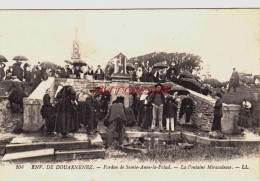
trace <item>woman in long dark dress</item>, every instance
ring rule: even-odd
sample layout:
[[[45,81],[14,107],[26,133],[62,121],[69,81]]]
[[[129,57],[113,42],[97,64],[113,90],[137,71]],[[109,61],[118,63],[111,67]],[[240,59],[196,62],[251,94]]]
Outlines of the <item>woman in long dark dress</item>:
[[[46,93],[43,98],[43,105],[41,109],[41,114],[43,119],[45,119],[45,122],[47,133],[52,133],[54,130],[56,117],[55,113],[55,109],[52,105],[50,101],[51,100],[50,93],[49,89],[47,89]]]
[[[68,132],[73,133],[77,131],[79,127],[77,111],[77,106],[75,102],[76,98],[76,93],[74,89],[68,84],[67,83],[60,91],[57,95],[56,97],[58,102],[57,101],[56,110],[56,121],[55,130],[57,133],[61,133],[62,137],[66,139]]]
[[[146,130],[151,127],[152,117],[152,106],[149,101],[148,102],[150,92],[147,90],[145,90],[140,98],[139,111],[140,111],[138,115],[139,120],[138,120],[140,123],[141,130]]]
[[[23,111],[23,98],[25,97],[25,93],[24,92],[25,88],[22,82],[15,76],[13,76],[13,80],[10,83],[9,87],[7,88],[7,92],[6,94],[10,93],[8,97],[8,99],[10,103],[10,107],[13,108],[13,104],[17,104],[20,105],[20,109],[22,113]]]

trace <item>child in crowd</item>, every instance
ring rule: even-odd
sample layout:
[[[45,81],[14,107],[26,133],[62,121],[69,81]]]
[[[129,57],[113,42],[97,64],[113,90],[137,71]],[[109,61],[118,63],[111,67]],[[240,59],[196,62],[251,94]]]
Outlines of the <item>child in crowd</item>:
[[[165,116],[166,114],[166,131],[170,131],[168,132],[174,131],[174,127],[176,126],[175,123],[176,125],[177,113],[177,108],[178,110],[177,106],[178,106],[176,101],[175,99],[177,94],[175,92],[174,96],[169,96],[167,97],[165,107],[166,105],[165,112],[166,110]]]

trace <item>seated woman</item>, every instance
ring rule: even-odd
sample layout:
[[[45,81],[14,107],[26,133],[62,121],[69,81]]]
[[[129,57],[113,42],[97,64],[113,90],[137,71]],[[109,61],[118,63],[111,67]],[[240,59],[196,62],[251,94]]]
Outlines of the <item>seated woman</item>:
[[[51,93],[49,88],[48,90],[47,88],[46,93],[43,98],[43,106],[41,108],[41,115],[42,117],[45,121],[45,127],[48,134],[51,134],[54,130],[56,118],[55,112],[55,108],[53,107],[51,103],[51,99],[50,95]]]

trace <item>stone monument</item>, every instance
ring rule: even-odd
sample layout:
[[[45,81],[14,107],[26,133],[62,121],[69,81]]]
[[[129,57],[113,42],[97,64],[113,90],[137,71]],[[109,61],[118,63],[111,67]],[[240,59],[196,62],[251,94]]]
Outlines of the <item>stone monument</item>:
[[[126,62],[127,58],[123,53],[119,53],[114,59],[114,72],[112,75],[112,81],[111,85],[113,88],[111,92],[111,104],[118,96],[122,96],[125,97],[125,101],[124,102],[125,107],[129,107],[129,94],[126,93],[129,92],[130,80],[131,77],[130,76],[127,72],[126,66]]]
[[[80,61],[80,50],[78,38],[78,30],[76,27],[76,31],[75,40],[73,42],[73,48],[71,58],[72,62],[76,62]]]

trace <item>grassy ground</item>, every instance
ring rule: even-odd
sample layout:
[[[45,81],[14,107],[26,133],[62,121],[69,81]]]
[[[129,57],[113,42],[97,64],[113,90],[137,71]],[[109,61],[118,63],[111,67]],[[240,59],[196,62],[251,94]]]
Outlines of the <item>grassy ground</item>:
[[[219,148],[202,145],[198,144],[199,145],[195,145],[192,149],[185,149],[175,146],[174,148],[170,149],[165,149],[162,147],[158,147],[153,150],[151,150],[147,153],[145,154],[135,155],[135,157],[143,161],[149,161],[164,162],[171,161],[169,162],[184,161],[226,161],[247,156],[251,156],[256,157],[259,155],[259,148],[239,147],[231,147],[227,148],[219,147]]]

